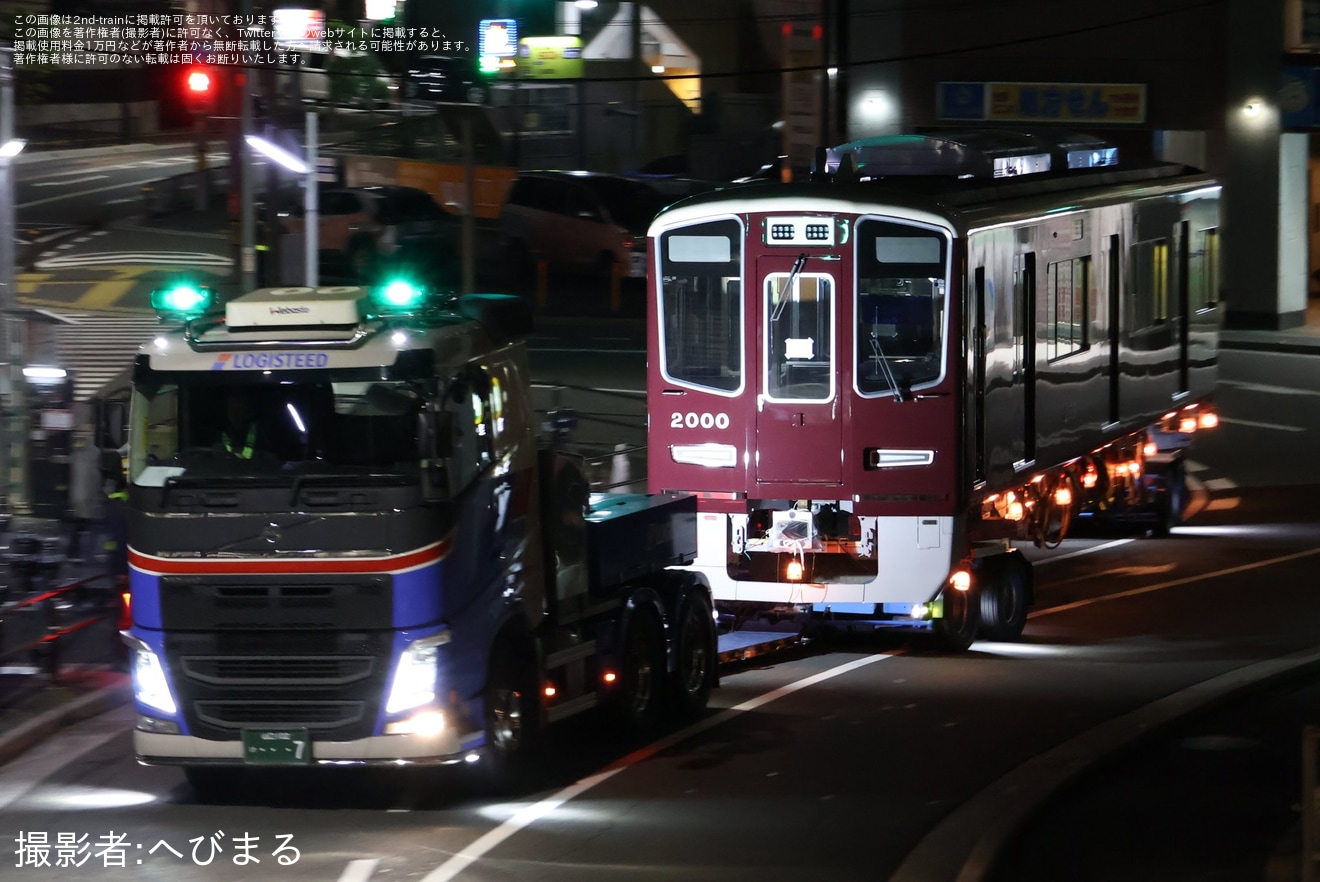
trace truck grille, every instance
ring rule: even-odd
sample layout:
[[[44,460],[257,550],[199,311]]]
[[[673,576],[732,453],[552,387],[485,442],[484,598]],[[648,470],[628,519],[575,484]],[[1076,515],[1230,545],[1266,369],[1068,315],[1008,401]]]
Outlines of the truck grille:
[[[361,701],[294,701],[290,702],[272,701],[251,701],[239,702],[217,701],[199,701],[194,703],[194,712],[199,720],[211,726],[231,730],[238,730],[244,727],[277,728],[306,728],[316,732],[351,726],[361,721],[365,712],[365,704]]]
[[[370,676],[375,660],[368,657],[260,656],[219,656],[191,657],[180,658],[185,677],[202,682],[228,686],[341,686]]]
[[[166,665],[176,673],[177,698],[191,734],[212,740],[238,740],[242,728],[307,728],[324,740],[347,741],[371,736],[387,686],[393,637],[391,631],[293,631],[282,633],[263,631],[177,632],[165,636]]]

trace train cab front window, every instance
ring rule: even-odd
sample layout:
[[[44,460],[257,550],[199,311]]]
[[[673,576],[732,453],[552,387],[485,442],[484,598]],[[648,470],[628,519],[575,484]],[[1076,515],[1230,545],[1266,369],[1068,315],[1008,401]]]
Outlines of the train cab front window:
[[[736,219],[721,219],[662,232],[657,241],[660,265],[659,298],[661,373],[672,383],[730,395],[741,390],[743,383],[743,310],[741,282],[742,226]]]
[[[903,399],[912,388],[936,382],[943,376],[947,315],[948,237],[943,231],[866,218],[857,224],[856,355],[855,383],[862,395],[893,395]]]
[[[834,281],[827,275],[803,273],[796,269],[788,273],[771,273],[765,279],[766,351],[766,393],[771,400],[828,401],[833,397],[834,356]]]

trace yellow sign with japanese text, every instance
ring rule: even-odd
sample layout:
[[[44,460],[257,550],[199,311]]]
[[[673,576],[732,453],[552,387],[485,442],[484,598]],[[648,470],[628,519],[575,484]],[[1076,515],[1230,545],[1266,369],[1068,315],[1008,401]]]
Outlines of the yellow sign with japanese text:
[[[1076,122],[1091,123],[1137,124],[1146,122],[1146,89],[1144,84],[1017,83],[988,83],[989,97],[986,119],[992,121],[1068,123]]]

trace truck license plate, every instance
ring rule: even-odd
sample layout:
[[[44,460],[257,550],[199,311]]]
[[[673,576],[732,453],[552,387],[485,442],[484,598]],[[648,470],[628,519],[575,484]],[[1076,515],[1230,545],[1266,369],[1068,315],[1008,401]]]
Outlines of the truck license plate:
[[[245,762],[252,764],[306,764],[310,762],[311,745],[308,730],[302,729],[268,730],[262,729],[243,729],[242,734]]]

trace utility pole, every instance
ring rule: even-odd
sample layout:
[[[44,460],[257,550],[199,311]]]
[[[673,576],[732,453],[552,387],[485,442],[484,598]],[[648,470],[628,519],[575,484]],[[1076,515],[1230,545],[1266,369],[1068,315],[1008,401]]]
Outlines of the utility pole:
[[[17,309],[15,261],[15,234],[16,194],[11,155],[2,155],[0,159],[0,430],[0,490],[11,514],[27,514],[27,496],[24,483],[26,440],[23,364],[24,358],[24,326]],[[11,46],[0,46],[0,152],[9,154],[8,146],[14,143],[14,73],[13,50]]]
[[[255,189],[252,174],[251,149],[246,140],[248,135],[252,134],[252,69],[241,72],[238,92],[240,127],[237,154],[231,157],[231,164],[236,165],[240,181],[240,231],[239,294],[249,292],[256,287],[255,213],[253,202]],[[250,20],[252,14],[252,0],[242,0],[241,13],[244,21]]]

